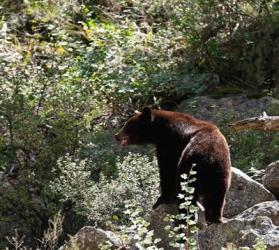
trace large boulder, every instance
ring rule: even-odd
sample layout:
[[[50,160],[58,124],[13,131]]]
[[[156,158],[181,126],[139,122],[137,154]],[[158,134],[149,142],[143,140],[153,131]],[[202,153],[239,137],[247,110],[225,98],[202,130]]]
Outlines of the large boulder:
[[[229,121],[234,121],[242,119],[249,117],[257,116],[265,111],[266,111],[268,115],[276,115],[278,111],[279,105],[279,100],[268,96],[259,98],[257,99],[253,98],[249,98],[244,95],[234,95],[220,98],[216,98],[209,96],[198,96],[193,98],[187,99],[181,103],[178,107],[178,111],[187,113],[192,115],[197,118],[210,121],[218,125],[221,124],[226,123]]]
[[[123,245],[123,244],[121,240],[118,236],[113,233],[109,231],[105,231],[101,229],[89,226],[85,226],[79,230],[77,234],[72,237],[70,241],[63,246],[58,249],[61,250],[69,250],[73,249],[86,250],[97,250],[101,249],[101,246],[109,246],[109,249],[122,249]]]
[[[265,175],[264,175],[262,180],[263,184],[269,191],[275,195],[278,200],[279,198],[279,161],[277,161],[270,164],[269,164],[265,171]]]
[[[246,210],[234,218],[222,224],[213,224],[209,226],[204,230],[199,232],[198,240],[200,249],[205,250],[219,250],[223,247],[230,245],[237,246],[235,247],[247,246],[252,248],[257,242],[263,242],[267,245],[267,250],[279,250],[279,201],[268,201],[256,205]]]
[[[231,186],[228,193],[226,197],[226,202],[224,210],[224,216],[228,218],[232,218],[234,216],[251,207],[256,204],[266,201],[270,201],[275,200],[275,197],[261,184],[257,182],[252,179],[242,171],[236,168],[232,168],[232,181]]]

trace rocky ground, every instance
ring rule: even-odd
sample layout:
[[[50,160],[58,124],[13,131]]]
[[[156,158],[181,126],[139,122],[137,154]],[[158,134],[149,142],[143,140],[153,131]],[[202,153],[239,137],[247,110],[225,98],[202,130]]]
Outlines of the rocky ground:
[[[253,180],[240,170],[233,168],[233,174],[232,185],[226,199],[225,214],[227,221],[222,224],[213,224],[209,226],[204,226],[199,232],[197,237],[198,241],[199,249],[204,250],[218,250],[229,245],[239,247],[243,246],[252,247],[258,242],[264,242],[268,250],[272,250],[279,249],[279,204],[274,195],[261,184]],[[76,244],[83,250],[97,250],[100,244],[110,244],[110,249],[139,249],[134,246],[124,246],[120,236],[108,231],[92,227],[84,227],[74,236]],[[167,213],[174,213],[177,209],[172,205],[162,205],[153,211],[150,219],[151,227],[155,232],[155,237],[163,239],[159,246],[167,250],[173,248],[168,245],[169,241],[168,234],[164,229],[165,224],[164,219]],[[270,165],[270,171],[278,171],[279,165],[277,162]],[[69,243],[59,249],[64,250],[71,249]],[[268,172],[263,179],[268,178]],[[278,189],[272,190],[278,193]]]

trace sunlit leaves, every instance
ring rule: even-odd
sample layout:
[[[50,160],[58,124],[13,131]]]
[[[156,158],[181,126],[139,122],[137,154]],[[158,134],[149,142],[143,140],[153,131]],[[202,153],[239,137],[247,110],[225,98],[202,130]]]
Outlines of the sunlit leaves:
[[[126,213],[133,217],[137,217],[139,213],[143,215],[150,211],[150,206],[154,203],[158,193],[158,173],[155,166],[156,162],[155,159],[151,160],[147,157],[136,154],[130,154],[122,160],[124,161],[117,160],[118,176],[112,180],[102,174],[98,182],[93,182],[90,177],[89,167],[93,164],[88,161],[72,161],[70,157],[61,158],[58,162],[60,175],[52,182],[52,189],[61,196],[61,201],[71,200],[74,204],[74,208],[77,213],[85,216],[89,219],[100,223],[104,223],[117,215],[118,218],[124,219],[121,210],[123,208],[125,200],[133,201],[141,205],[144,210],[133,210],[125,209]]]

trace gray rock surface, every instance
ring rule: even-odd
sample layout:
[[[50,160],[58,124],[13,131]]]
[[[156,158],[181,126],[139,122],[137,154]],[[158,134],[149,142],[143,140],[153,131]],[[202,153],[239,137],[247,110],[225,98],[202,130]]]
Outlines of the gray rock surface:
[[[227,243],[231,243],[237,246],[246,246],[250,247],[258,241],[264,241],[270,250],[279,249],[279,205],[278,201],[274,201],[274,196],[259,183],[253,180],[240,170],[233,168],[232,184],[227,196],[224,214],[228,219],[238,215],[234,218],[229,220],[223,224],[213,224],[208,227],[204,225],[204,219],[199,212],[199,223],[203,224],[202,229],[198,234],[200,249],[205,250],[218,250]],[[100,245],[109,243],[111,249],[125,249],[121,240],[118,236],[111,232],[92,227],[84,227],[74,236],[72,240],[58,250],[67,250],[71,249],[71,242],[78,246],[80,250],[95,250],[100,249]],[[170,250],[175,249],[168,245],[170,241],[169,234],[164,227],[170,223],[163,220],[167,214],[176,214],[178,210],[176,205],[161,205],[152,212],[150,220],[150,229],[154,230],[154,237],[162,239],[158,246],[166,250]],[[127,249],[136,249],[134,246]]]
[[[166,250],[170,250],[175,249],[168,245],[171,240],[169,236],[169,233],[165,230],[165,226],[169,225],[169,223],[164,220],[167,215],[168,214],[169,214],[173,215],[178,213],[178,209],[176,205],[167,205],[163,204],[159,206],[154,210],[152,212],[150,220],[150,229],[154,230],[154,238],[158,238],[162,240],[158,243],[159,248],[160,247],[161,247]]]
[[[275,200],[275,197],[261,184],[257,182],[252,179],[242,171],[236,168],[232,168],[232,183],[226,198],[226,202],[224,210],[224,216],[227,218],[231,218],[236,215],[249,208],[256,204],[266,201],[270,201]]]
[[[219,250],[223,247],[229,244],[232,244],[237,247],[244,246],[252,247],[258,242],[263,241],[266,245],[268,250],[279,250],[279,201],[268,201],[256,205],[246,210],[234,218],[223,224],[213,224],[209,226],[204,230],[199,232],[199,237],[198,235],[200,249],[205,250]]]
[[[265,175],[263,177],[262,181],[264,186],[272,193],[276,196],[277,200],[279,199],[279,161],[277,161],[270,164],[269,164],[265,171]]]
[[[108,248],[111,249],[122,249],[123,245],[123,244],[121,240],[118,236],[113,233],[109,231],[105,231],[101,229],[89,226],[84,226],[86,227],[81,228],[76,235],[72,237],[70,241],[63,246],[58,249],[61,250],[70,250],[74,249],[85,250],[99,250],[101,245],[111,246]]]
[[[165,221],[166,216],[169,215],[174,215],[178,213],[178,207],[175,205],[166,204],[162,204],[154,210],[152,212],[150,220],[150,229],[155,231],[154,232],[154,238],[157,238],[162,240],[156,245],[159,247],[165,250],[173,250],[178,248],[171,247],[169,243],[172,239],[169,236],[169,232],[165,230],[165,227],[171,223],[167,221]],[[198,228],[203,229],[207,226],[204,213],[200,208],[198,211],[198,220],[197,224]]]
[[[192,115],[197,118],[210,121],[216,124],[243,119],[248,117],[257,116],[263,113],[263,111],[266,111],[268,115],[278,114],[279,103],[278,99],[266,96],[258,99],[249,98],[244,95],[234,95],[236,96],[231,96],[219,98],[215,98],[210,96],[199,96],[183,101],[178,107],[178,111],[187,113]]]

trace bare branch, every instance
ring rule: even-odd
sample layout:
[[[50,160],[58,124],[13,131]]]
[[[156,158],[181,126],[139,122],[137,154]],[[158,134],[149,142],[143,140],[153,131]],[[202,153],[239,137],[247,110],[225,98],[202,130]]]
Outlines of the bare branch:
[[[235,122],[231,124],[229,124],[229,126],[231,129],[236,131],[248,129],[254,130],[269,131],[279,131],[279,116],[269,116],[264,112],[262,116],[257,117],[249,118]]]

